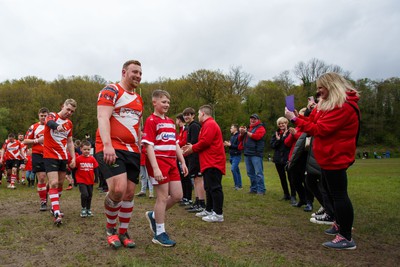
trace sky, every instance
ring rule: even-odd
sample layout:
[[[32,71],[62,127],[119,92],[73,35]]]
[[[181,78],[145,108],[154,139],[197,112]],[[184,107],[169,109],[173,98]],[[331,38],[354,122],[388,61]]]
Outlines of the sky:
[[[253,84],[276,77],[284,71],[292,71],[297,63],[315,58],[330,64],[337,65],[350,72],[352,79],[369,78],[374,80],[400,76],[400,0],[252,0],[243,1],[233,0],[112,0],[37,0],[33,1],[19,0],[0,0],[0,82],[32,76],[51,81],[61,77],[98,75],[110,82],[120,80],[122,64],[129,59],[141,60],[143,73],[142,81],[155,82],[162,78],[178,79],[200,69],[218,70],[228,75],[230,68],[240,67],[241,71],[251,75]],[[299,81],[293,76],[295,83]]]

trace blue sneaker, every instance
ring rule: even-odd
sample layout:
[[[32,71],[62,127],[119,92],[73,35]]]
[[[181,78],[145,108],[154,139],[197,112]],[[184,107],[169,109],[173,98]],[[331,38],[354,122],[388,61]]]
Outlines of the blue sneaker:
[[[166,232],[164,232],[159,235],[155,236],[152,240],[153,243],[158,244],[162,246],[169,247],[175,246],[176,242],[170,239]]]
[[[356,245],[353,239],[349,240],[348,240],[341,235],[339,234],[337,235],[336,235],[335,239],[331,241],[323,243],[322,245],[325,247],[330,248],[341,250],[352,250],[356,249]]]
[[[337,236],[335,235],[339,234],[339,226],[335,223],[337,222],[334,222],[331,228],[324,231],[327,235],[332,235]]]
[[[148,211],[144,214],[146,214],[146,217],[149,223],[150,228],[153,234],[156,234],[156,223],[154,218],[153,217],[153,213],[155,212],[151,211]]]

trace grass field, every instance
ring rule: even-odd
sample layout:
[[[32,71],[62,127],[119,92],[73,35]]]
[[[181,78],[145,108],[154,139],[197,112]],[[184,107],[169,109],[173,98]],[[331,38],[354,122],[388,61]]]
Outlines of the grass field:
[[[110,249],[106,244],[104,231],[105,219],[102,208],[104,195],[94,190],[93,209],[95,216],[91,218],[79,218],[80,199],[78,190],[64,191],[61,201],[61,207],[66,216],[62,227],[53,226],[49,212],[39,212],[38,196],[35,189],[20,185],[16,190],[7,189],[5,180],[0,187],[0,266],[396,266],[400,260],[400,207],[400,159],[359,160],[348,170],[349,182],[349,193],[355,209],[354,238],[357,244],[357,251],[336,251],[323,248],[320,244],[332,238],[322,232],[328,227],[309,223],[310,214],[301,209],[292,207],[287,202],[281,201],[282,191],[274,166],[271,162],[265,162],[265,171],[267,191],[266,196],[248,195],[248,181],[242,161],[241,166],[245,190],[234,191],[229,163],[227,167],[228,173],[223,179],[225,199],[224,210],[225,222],[218,224],[205,223],[179,206],[174,207],[168,212],[166,228],[172,238],[177,241],[177,246],[172,248],[163,248],[152,243],[150,230],[144,215],[145,211],[152,209],[154,200],[146,198],[136,198],[134,211],[129,231],[138,246],[133,249],[122,248],[117,251]],[[319,204],[315,203],[314,210],[319,209]]]

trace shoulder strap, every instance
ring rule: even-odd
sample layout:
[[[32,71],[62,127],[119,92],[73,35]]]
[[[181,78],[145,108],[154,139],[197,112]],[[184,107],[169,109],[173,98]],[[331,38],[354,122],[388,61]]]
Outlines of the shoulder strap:
[[[360,118],[360,113],[359,109],[349,102],[347,100],[346,103],[350,105],[355,111],[357,115],[359,124],[358,125],[358,129],[356,137],[356,145],[357,147],[360,131],[360,123],[361,125]]]
[[[253,128],[250,132],[253,133],[260,127],[263,126],[264,127],[263,123],[261,123],[259,124]]]

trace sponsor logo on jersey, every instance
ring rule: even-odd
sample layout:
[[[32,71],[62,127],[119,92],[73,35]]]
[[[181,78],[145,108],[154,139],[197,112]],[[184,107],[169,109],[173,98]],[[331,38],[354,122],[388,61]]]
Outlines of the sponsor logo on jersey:
[[[162,133],[161,136],[161,140],[164,141],[175,140],[175,133]]]

